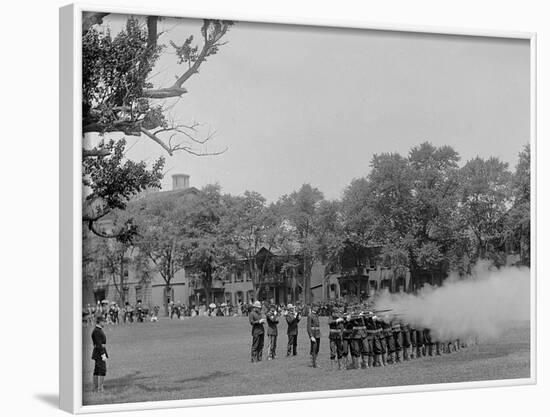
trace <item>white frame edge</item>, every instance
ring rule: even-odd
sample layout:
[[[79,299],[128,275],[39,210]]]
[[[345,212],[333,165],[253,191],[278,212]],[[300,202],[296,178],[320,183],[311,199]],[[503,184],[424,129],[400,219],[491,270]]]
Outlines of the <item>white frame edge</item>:
[[[536,132],[537,113],[536,76],[536,34],[531,32],[510,32],[457,28],[367,22],[354,20],[336,20],[299,18],[288,16],[275,16],[259,13],[234,14],[226,11],[216,14],[210,12],[171,10],[156,8],[128,8],[77,3],[59,8],[60,29],[59,49],[60,53],[60,141],[59,146],[60,168],[59,256],[60,338],[59,404],[61,409],[71,413],[87,413],[191,407],[313,399],[370,395],[511,386],[536,384],[536,323],[536,204],[532,204],[531,209],[531,324],[530,330],[531,352],[530,362],[531,374],[529,378],[437,384],[294,393],[129,403],[82,406],[82,327],[81,323],[82,273],[81,267],[82,247],[82,231],[81,214],[82,210],[81,167],[82,154],[81,115],[81,17],[83,11],[99,11],[124,14],[151,14],[163,16],[190,18],[219,18],[247,22],[333,27],[484,37],[496,37],[529,40],[531,73],[530,90],[530,141],[532,149],[531,166],[532,202],[536,202]]]

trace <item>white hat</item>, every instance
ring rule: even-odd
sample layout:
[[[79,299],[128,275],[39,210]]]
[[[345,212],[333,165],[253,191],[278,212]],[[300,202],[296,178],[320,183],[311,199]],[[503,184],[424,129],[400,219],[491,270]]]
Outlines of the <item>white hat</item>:
[[[289,309],[295,308],[294,307],[290,302],[287,306],[288,310]]]
[[[253,307],[256,308],[261,308],[262,306],[260,302],[259,301],[255,301],[253,304]]]

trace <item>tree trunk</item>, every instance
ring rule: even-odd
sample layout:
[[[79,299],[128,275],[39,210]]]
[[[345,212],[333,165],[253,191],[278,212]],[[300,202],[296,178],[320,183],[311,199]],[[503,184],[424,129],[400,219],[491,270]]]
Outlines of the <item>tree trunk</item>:
[[[204,284],[206,304],[207,308],[212,301],[211,302],[212,290],[212,272],[210,268],[208,268],[206,272],[205,280]]]
[[[303,266],[304,280],[303,279],[304,285],[304,305],[308,305],[310,301],[310,281],[311,277],[307,267],[307,262],[306,257],[308,257],[304,254]]]
[[[163,298],[165,314],[167,316],[169,316],[168,305],[169,305],[168,298],[170,294],[171,296],[171,290],[169,282],[168,282],[166,283],[165,284]]]

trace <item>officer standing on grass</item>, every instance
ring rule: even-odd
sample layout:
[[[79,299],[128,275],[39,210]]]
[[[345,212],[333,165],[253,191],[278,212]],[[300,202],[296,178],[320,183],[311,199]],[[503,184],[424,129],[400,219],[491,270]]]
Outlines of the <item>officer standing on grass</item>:
[[[271,305],[269,311],[266,315],[267,325],[268,325],[267,329],[267,333],[269,341],[269,351],[268,360],[272,360],[275,359],[276,355],[277,338],[278,332],[277,326],[279,321],[277,310],[275,305]]]
[[[349,315],[344,317],[343,330],[342,339],[343,341],[342,346],[343,350],[344,368],[347,369],[351,366],[348,362],[348,357],[351,352],[352,347],[353,325],[350,319]]]
[[[104,390],[103,384],[106,373],[106,363],[108,356],[105,346],[106,342],[106,336],[103,330],[103,326],[104,320],[103,316],[97,316],[96,321],[96,325],[91,335],[93,346],[92,359],[95,363],[93,374],[93,378],[94,390],[98,392],[103,392]]]
[[[319,352],[320,346],[320,336],[321,338],[319,318],[317,314],[317,306],[312,306],[309,314],[307,320],[307,329],[308,335],[310,339],[310,345],[311,365],[313,368],[317,368],[317,357]]]
[[[252,327],[252,335],[251,358],[251,362],[258,362],[262,360],[262,355],[264,344],[264,324],[266,320],[262,318],[261,311],[262,306],[260,302],[256,301],[253,305],[253,309],[249,316],[249,321]]]
[[[295,312],[294,306],[292,304],[288,304],[287,309],[286,319],[288,328],[287,329],[288,340],[287,351],[287,356],[291,355],[296,356],[297,354],[297,342],[298,328],[298,324],[300,320],[300,314]]]
[[[334,363],[337,357],[338,370],[342,369],[341,368],[341,361],[343,354],[343,342],[342,338],[343,334],[343,325],[344,319],[340,317],[339,312],[334,308],[328,321],[329,329],[330,356],[331,364],[331,369],[335,368],[334,367]]]

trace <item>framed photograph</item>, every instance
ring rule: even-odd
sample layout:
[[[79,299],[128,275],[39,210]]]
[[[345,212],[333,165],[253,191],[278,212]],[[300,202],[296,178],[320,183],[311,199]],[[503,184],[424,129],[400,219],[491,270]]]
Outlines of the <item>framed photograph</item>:
[[[126,9],[78,4],[60,8],[60,408],[76,413],[208,405],[529,384],[536,383],[536,258],[535,158],[536,34],[303,20],[231,15],[196,15],[182,11]]]

